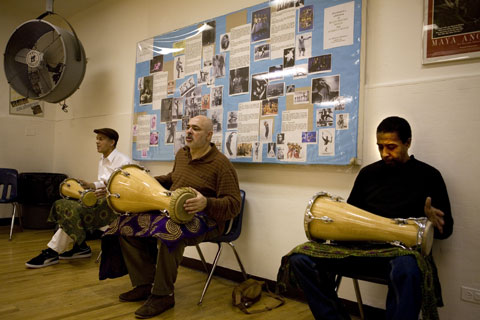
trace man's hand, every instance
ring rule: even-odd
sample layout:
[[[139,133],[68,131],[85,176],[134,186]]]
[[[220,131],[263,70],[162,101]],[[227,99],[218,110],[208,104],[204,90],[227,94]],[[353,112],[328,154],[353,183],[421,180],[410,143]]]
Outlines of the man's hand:
[[[81,186],[85,189],[91,189],[95,190],[96,188],[95,184],[93,183],[88,182],[80,179],[79,181]]]
[[[106,197],[107,191],[106,193],[106,188],[104,187],[102,188],[98,188],[94,190],[96,191],[94,191],[97,198],[98,199],[100,199]]]
[[[438,229],[440,233],[443,233],[444,219],[443,220],[444,214],[441,210],[437,209],[431,205],[431,198],[427,196],[424,208],[425,215],[427,216],[428,220],[430,220],[434,226]]]
[[[196,194],[196,197],[194,198],[187,199],[184,204],[184,208],[186,212],[190,214],[194,214],[201,211],[206,208],[207,204],[207,199],[201,193],[196,190],[192,188]]]

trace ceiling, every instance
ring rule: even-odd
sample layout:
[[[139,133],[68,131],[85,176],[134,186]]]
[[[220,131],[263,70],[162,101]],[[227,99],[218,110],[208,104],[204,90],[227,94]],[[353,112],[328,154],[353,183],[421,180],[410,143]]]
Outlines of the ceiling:
[[[73,15],[76,13],[94,5],[96,3],[100,2],[100,0],[53,0],[53,12],[65,17]],[[34,15],[38,16],[46,11],[47,0],[1,0],[10,7],[21,9],[30,12]]]

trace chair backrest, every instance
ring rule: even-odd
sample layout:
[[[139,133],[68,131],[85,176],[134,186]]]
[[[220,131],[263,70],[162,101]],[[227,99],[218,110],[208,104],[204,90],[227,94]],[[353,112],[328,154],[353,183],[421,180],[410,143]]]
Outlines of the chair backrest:
[[[0,168],[0,203],[5,203],[16,202],[17,196],[18,173],[16,169]]]
[[[223,235],[220,236],[212,240],[212,242],[230,242],[236,240],[240,236],[241,232],[243,216],[245,197],[246,194],[244,190],[240,190],[241,198],[241,205],[239,214],[234,218],[227,222]]]

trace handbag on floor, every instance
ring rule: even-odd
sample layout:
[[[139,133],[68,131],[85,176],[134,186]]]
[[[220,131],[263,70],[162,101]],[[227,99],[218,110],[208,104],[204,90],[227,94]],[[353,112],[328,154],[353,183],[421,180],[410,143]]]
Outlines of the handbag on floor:
[[[253,279],[247,279],[238,285],[233,289],[232,296],[232,301],[233,305],[237,307],[245,313],[248,314],[257,313],[271,310],[280,306],[284,304],[285,300],[281,297],[269,291],[269,289],[265,286],[266,291],[266,295],[277,300],[277,303],[273,306],[267,306],[263,309],[249,311],[248,308],[250,307],[261,299],[263,288],[266,282]]]

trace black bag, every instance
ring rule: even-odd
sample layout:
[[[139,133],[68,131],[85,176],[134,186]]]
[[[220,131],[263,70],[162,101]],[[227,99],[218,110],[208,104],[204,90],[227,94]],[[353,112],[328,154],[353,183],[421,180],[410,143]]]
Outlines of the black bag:
[[[263,309],[252,311],[250,311],[247,309],[260,300],[265,282],[252,279],[248,279],[238,285],[233,289],[232,296],[232,301],[233,305],[241,309],[245,314],[257,313],[271,310],[280,306],[284,304],[285,300],[281,297],[277,295],[272,293],[265,287],[267,292],[266,295],[272,297],[280,302],[271,307],[267,306]]]

